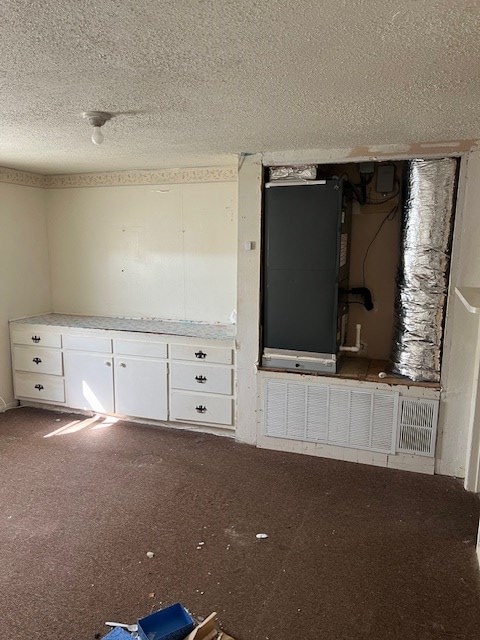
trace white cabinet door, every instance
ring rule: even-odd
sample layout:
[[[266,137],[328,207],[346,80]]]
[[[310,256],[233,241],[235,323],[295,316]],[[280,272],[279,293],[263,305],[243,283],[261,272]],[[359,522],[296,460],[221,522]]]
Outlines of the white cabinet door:
[[[88,353],[66,352],[64,354],[64,367],[66,394],[66,404],[70,407],[110,414],[114,412],[113,379],[113,357],[106,355],[93,355]]]
[[[167,408],[167,363],[160,361],[117,356],[115,360],[115,369],[114,373],[115,385],[115,410],[117,414],[161,420],[167,420],[168,415]]]

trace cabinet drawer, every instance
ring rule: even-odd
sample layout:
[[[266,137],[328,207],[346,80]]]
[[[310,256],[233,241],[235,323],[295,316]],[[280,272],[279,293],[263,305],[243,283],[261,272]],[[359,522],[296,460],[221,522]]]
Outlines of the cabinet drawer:
[[[14,370],[27,371],[38,373],[43,373],[61,376],[63,374],[62,357],[62,351],[55,349],[50,349],[33,346],[13,346],[13,354]]]
[[[40,331],[27,328],[28,329],[21,329],[13,328],[11,335],[13,344],[33,345],[57,348],[61,348],[62,344],[61,335],[60,333],[52,333],[40,330]]]
[[[231,369],[219,367],[198,364],[187,364],[176,362],[171,364],[171,385],[173,389],[190,390],[204,393],[206,392],[232,395],[232,381],[233,373]]]
[[[174,390],[172,390],[171,395],[170,420],[185,420],[195,422],[201,422],[228,425],[232,425],[232,402],[231,398],[225,397],[211,396],[207,394],[202,394],[190,393]]]
[[[165,343],[136,341],[130,340],[114,340],[114,350],[116,354],[122,355],[143,356],[148,357],[163,358],[167,358],[167,344]]]
[[[39,401],[65,402],[64,383],[63,378],[43,374],[39,374],[19,372],[15,372],[14,377],[15,393],[16,397],[28,398]]]
[[[78,336],[65,334],[63,337],[63,344],[65,349],[103,353],[112,353],[112,340],[108,338],[98,336]]]
[[[170,356],[172,359],[193,361],[200,362],[209,362],[223,364],[232,364],[233,360],[233,354],[232,349],[219,347],[182,345],[172,344],[170,347]]]

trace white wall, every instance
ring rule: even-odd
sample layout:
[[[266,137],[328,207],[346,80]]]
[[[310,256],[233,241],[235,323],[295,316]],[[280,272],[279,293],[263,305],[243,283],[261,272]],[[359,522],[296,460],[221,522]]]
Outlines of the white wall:
[[[437,449],[437,458],[436,471],[441,474],[464,477],[465,473],[470,412],[471,406],[473,374],[479,318],[469,313],[454,293],[455,286],[480,287],[480,152],[476,150],[470,154],[465,168],[466,174],[463,190],[459,194],[459,198],[452,258],[450,293],[446,327],[442,383],[443,389]]]
[[[53,307],[56,312],[113,316],[154,317],[227,323],[236,303],[237,205],[237,182],[212,182],[212,183],[136,186],[122,186],[52,189],[47,192],[48,225]]]
[[[9,406],[13,401],[13,394],[8,323],[9,319],[51,311],[51,307],[45,210],[45,191],[40,188],[0,183],[0,395]],[[5,407],[0,400],[0,411]]]

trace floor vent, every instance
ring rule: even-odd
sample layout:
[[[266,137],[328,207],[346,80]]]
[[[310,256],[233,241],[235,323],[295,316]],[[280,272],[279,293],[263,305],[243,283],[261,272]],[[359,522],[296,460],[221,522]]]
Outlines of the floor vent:
[[[434,457],[438,417],[438,401],[421,399],[400,398],[398,434],[398,442],[397,449],[399,452],[410,453]]]
[[[386,392],[374,390],[361,390],[333,385],[318,385],[290,382],[274,379],[266,379],[264,387],[264,431],[267,436],[315,442],[390,453],[395,451],[396,435],[396,427],[398,419],[398,392]]]

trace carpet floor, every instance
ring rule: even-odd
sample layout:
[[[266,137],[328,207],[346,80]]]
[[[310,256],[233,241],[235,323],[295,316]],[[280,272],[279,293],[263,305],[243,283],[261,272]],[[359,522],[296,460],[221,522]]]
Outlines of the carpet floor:
[[[105,620],[128,622],[179,600],[194,614],[203,617],[216,610],[224,629],[240,640],[388,639],[415,640],[451,639],[476,640],[480,637],[480,580],[474,547],[480,511],[477,497],[464,491],[460,481],[444,477],[434,477],[305,456],[261,450],[212,435],[134,424],[84,421],[81,416],[24,408],[0,414],[0,615],[2,636],[22,640],[93,640],[106,634]],[[267,533],[268,539],[256,539],[256,533]]]

